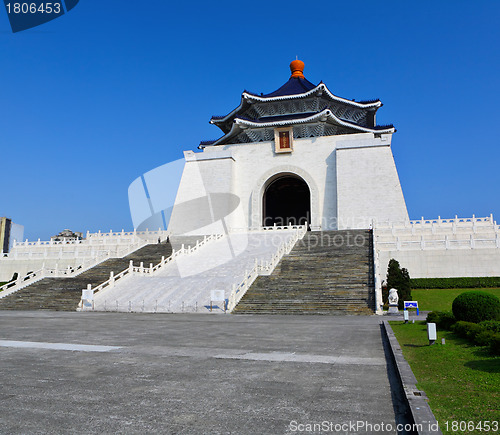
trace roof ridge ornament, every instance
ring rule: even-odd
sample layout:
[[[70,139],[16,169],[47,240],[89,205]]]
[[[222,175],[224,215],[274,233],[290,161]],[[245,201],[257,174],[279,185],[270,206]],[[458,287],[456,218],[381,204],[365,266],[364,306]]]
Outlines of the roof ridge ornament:
[[[301,61],[297,59],[290,63],[291,77],[292,78],[300,78],[305,79],[303,72],[304,68],[304,62]]]

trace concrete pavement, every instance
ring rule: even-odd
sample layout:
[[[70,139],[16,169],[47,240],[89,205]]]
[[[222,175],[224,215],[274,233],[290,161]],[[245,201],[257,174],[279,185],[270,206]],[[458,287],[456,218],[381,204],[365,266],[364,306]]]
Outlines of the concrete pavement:
[[[92,433],[245,434],[336,433],[396,433],[396,423],[408,423],[405,416],[407,411],[381,331],[379,316],[258,316],[48,312],[4,312],[0,314],[0,400],[0,433]]]

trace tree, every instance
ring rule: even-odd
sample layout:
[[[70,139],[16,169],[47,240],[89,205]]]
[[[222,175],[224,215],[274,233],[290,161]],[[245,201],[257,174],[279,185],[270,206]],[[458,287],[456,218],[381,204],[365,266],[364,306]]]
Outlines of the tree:
[[[390,289],[394,288],[398,290],[398,294],[399,298],[398,307],[399,309],[403,309],[404,305],[404,301],[408,301],[412,300],[411,293],[411,288],[409,272],[406,268],[401,268],[399,263],[396,259],[391,259],[388,264],[387,277],[387,294]],[[384,298],[384,303],[388,302]],[[382,295],[386,297],[388,296]]]

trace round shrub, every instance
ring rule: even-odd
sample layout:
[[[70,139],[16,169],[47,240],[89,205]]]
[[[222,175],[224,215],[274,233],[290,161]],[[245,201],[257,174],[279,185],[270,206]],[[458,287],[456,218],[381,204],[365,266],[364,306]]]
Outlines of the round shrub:
[[[475,291],[471,292],[465,292],[456,297],[452,305],[452,310],[455,317],[458,320],[466,321],[476,323],[487,320],[500,320],[500,301],[496,296],[480,291]]]

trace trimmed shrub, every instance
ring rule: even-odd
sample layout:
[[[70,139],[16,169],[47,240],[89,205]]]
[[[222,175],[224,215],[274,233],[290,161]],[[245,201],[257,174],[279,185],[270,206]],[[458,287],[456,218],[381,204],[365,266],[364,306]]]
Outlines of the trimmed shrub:
[[[431,311],[433,312],[429,312],[427,316],[426,323],[438,323],[442,312],[438,311]]]
[[[491,331],[496,333],[500,333],[500,321],[494,320],[486,320],[488,321],[483,321],[479,323],[481,327],[485,330]]]
[[[500,355],[500,334],[496,334],[492,339],[490,346],[490,350],[492,354],[496,355]]]
[[[457,321],[451,328],[452,331],[458,335],[463,338],[467,338],[468,337],[468,333],[470,329],[471,325],[477,325],[471,322],[461,321]]]
[[[481,346],[490,346],[492,343],[494,338],[500,334],[496,333],[492,331],[482,329],[475,337],[473,341],[477,344]]]
[[[472,292],[465,292],[456,297],[452,304],[452,310],[454,315],[457,320],[461,320],[476,323],[487,320],[496,320],[500,319],[500,301],[496,296],[480,291],[474,291]]]
[[[450,330],[451,326],[456,322],[456,320],[452,312],[444,311],[433,311],[428,314],[426,322],[429,323],[436,323],[437,327],[442,328],[440,329]]]
[[[500,287],[500,277],[463,277],[459,278],[422,278],[412,279],[410,284],[412,289],[440,289],[463,288],[489,288]]]

